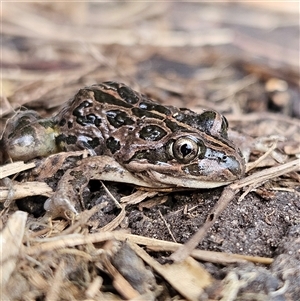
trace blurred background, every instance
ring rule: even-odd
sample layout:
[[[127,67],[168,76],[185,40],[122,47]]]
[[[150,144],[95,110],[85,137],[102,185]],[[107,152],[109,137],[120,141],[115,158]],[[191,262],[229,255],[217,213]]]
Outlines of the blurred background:
[[[59,106],[70,98],[80,87],[108,80],[121,81],[161,102],[196,110],[207,107],[223,112],[235,121],[241,114],[268,111],[282,114],[293,117],[299,117],[299,3],[293,2],[263,1],[259,2],[233,1],[203,3],[179,2],[147,2],[142,1],[130,2],[50,2],[26,3],[8,2],[2,3],[2,83],[1,116],[7,116],[19,107],[24,106],[38,110],[45,116],[51,115]]]

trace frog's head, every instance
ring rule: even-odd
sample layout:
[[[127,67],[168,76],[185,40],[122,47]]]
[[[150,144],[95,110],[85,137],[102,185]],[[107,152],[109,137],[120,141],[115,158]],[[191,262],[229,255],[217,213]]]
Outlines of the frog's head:
[[[116,156],[122,159],[126,168],[144,180],[148,179],[152,183],[159,183],[159,186],[176,186],[194,188],[208,188],[220,186],[227,184],[243,176],[245,172],[245,164],[244,159],[240,151],[227,137],[227,121],[221,114],[206,112],[202,115],[200,114],[191,116],[192,113],[187,112],[185,117],[181,118],[175,122],[167,119],[163,120],[151,120],[137,131],[130,142],[122,146],[119,152]]]

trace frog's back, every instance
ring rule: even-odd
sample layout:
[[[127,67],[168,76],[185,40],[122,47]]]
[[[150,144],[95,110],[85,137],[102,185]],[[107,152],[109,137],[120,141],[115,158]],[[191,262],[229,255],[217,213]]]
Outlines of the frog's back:
[[[133,143],[134,137],[142,135],[138,133],[140,128],[147,123],[152,124],[166,119],[179,110],[174,107],[168,107],[155,103],[144,95],[137,92],[122,83],[110,82],[105,82],[80,89],[77,93],[54,118],[56,124],[60,133],[56,139],[61,148],[67,151],[88,148],[96,155],[100,155],[104,154],[111,155],[115,153],[119,147],[125,146],[129,140]],[[155,130],[165,133],[163,129],[156,126]]]
[[[169,185],[187,185],[191,187],[202,187],[208,183],[210,187],[223,185],[243,175],[245,170],[243,158],[239,150],[227,137],[227,120],[220,114],[213,111],[205,111],[199,114],[187,109],[180,109],[170,106],[164,106],[133,90],[124,84],[112,82],[107,82],[82,88],[58,114],[52,118],[41,120],[37,117],[34,123],[30,121],[20,128],[13,123],[12,126],[17,132],[6,135],[6,145],[12,146],[13,151],[9,151],[13,160],[22,154],[22,159],[27,160],[40,156],[47,156],[54,152],[88,149],[91,155],[106,155],[111,157],[126,169],[145,180],[150,179]],[[22,142],[31,140],[27,149],[23,147]],[[179,184],[178,179],[189,181],[188,184]]]

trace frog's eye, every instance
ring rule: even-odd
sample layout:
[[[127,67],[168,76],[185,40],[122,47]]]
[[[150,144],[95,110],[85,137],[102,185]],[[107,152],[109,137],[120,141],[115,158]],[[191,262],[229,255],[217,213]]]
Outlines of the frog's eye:
[[[177,160],[182,163],[187,163],[191,161],[197,156],[201,153],[205,153],[205,147],[203,143],[201,141],[190,136],[184,136],[179,138],[172,144],[171,149],[172,156]]]

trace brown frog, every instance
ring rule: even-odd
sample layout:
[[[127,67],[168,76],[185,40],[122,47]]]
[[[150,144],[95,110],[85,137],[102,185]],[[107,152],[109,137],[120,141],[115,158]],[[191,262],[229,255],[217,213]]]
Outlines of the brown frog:
[[[84,185],[92,178],[128,183],[146,187],[159,188],[181,187],[190,188],[210,188],[225,185],[243,176],[245,171],[245,163],[241,152],[228,137],[228,123],[224,116],[214,111],[203,111],[200,115],[188,109],[180,109],[170,106],[164,106],[133,90],[124,84],[113,82],[106,82],[81,89],[56,116],[46,119],[41,119],[31,111],[24,111],[11,120],[5,133],[3,139],[6,154],[13,160],[28,160],[38,157],[43,157],[57,152],[87,149],[92,157],[84,159],[76,169],[77,173],[73,170],[68,170],[61,180],[55,193],[45,204],[45,208],[51,211],[58,204],[64,203],[72,212],[77,213],[74,203],[80,188],[76,183],[75,174],[85,178]],[[82,180],[77,182],[83,186]]]

